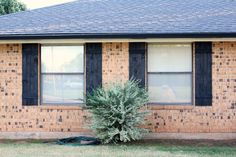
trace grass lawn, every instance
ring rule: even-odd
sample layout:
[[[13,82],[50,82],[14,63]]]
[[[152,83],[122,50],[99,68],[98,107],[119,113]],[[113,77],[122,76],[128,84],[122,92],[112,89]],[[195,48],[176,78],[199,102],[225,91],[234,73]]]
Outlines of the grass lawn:
[[[116,145],[94,146],[84,146],[80,147],[66,146],[61,146],[54,144],[47,143],[43,143],[39,141],[0,141],[0,156],[3,157],[129,157],[133,156],[138,157],[183,157],[187,156],[194,157],[236,157],[236,141],[225,141],[221,142],[217,141],[172,141],[165,141],[146,141],[138,142],[130,144],[122,145]]]

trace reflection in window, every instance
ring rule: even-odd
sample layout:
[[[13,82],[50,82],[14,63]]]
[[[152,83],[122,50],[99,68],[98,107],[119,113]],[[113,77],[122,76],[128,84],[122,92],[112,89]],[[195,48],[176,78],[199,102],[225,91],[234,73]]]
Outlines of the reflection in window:
[[[171,104],[191,104],[192,100],[192,55],[191,44],[149,44],[148,49],[148,87],[150,98],[150,103]]]
[[[41,96],[43,104],[74,104],[81,103],[83,98],[84,88],[83,74],[84,72],[84,65],[83,58],[84,54],[83,50],[83,46],[43,46],[41,50],[41,90],[42,96]]]

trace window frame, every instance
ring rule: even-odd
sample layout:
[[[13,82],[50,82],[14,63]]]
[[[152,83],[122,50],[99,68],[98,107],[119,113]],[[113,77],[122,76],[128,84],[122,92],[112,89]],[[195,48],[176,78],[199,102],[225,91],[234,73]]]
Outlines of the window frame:
[[[149,105],[153,105],[170,106],[193,106],[194,104],[194,54],[193,43],[148,43],[147,46],[147,50],[145,56],[146,54],[146,87],[148,92],[149,90],[149,74],[167,74],[165,75],[172,74],[190,74],[191,76],[191,102],[189,103],[178,103],[180,102],[172,103],[154,102],[149,101],[148,104]],[[151,44],[163,45],[167,44],[169,45],[174,44],[172,45],[179,44],[187,44],[191,45],[191,72],[149,72],[148,69],[148,60],[149,62],[148,56],[149,50],[148,45]]]
[[[83,44],[42,44],[40,45],[39,58],[39,96],[39,105],[44,106],[79,106],[85,103],[82,102],[78,103],[44,103],[42,98],[43,88],[42,77],[46,75],[66,75],[64,76],[73,75],[81,75],[83,78],[83,94],[86,95],[86,80],[85,76],[86,72],[86,54],[85,45]],[[53,73],[54,72],[47,72],[49,73],[42,72],[42,47],[47,47],[54,46],[82,46],[83,48],[83,72],[69,72],[65,73],[61,72],[57,72]]]

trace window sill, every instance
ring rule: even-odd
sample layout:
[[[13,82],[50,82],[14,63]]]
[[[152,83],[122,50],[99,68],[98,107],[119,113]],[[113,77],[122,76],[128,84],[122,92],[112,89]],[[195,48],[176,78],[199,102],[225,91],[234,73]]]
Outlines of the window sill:
[[[41,105],[37,106],[41,109],[50,109],[65,110],[85,110],[85,107],[83,107],[83,104],[73,105],[62,105],[64,104],[60,105],[47,104],[49,105],[46,104]]]
[[[193,105],[167,105],[153,104],[148,104],[148,109],[153,110],[190,110],[194,109],[195,106]]]
[[[84,108],[83,105],[84,104],[72,105],[56,105],[48,104],[50,105],[44,104],[43,105],[33,106],[27,106],[30,107],[38,107],[36,108],[47,110],[47,109],[60,110],[86,110],[85,106]],[[153,110],[189,110],[194,109],[195,106],[193,105],[167,105],[153,104],[149,104],[147,105],[148,109]],[[25,107],[27,107],[26,105]]]

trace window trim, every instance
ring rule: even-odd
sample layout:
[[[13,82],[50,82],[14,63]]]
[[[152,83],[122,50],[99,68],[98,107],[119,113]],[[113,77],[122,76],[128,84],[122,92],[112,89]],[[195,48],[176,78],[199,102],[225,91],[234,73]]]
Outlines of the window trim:
[[[43,103],[42,96],[43,89],[42,78],[43,75],[51,75],[49,74],[56,75],[83,75],[83,92],[85,96],[86,94],[86,81],[85,77],[86,71],[86,62],[85,64],[86,54],[85,45],[83,44],[60,44],[54,43],[56,44],[41,44],[39,50],[39,79],[38,80],[39,84],[39,106],[80,106],[85,103],[81,102],[82,103]],[[83,72],[73,72],[65,73],[57,72],[53,73],[49,72],[49,73],[42,72],[42,67],[41,69],[42,63],[41,61],[42,57],[42,47],[46,47],[47,46],[49,47],[54,46],[82,46],[83,48]]]
[[[161,106],[194,106],[194,101],[195,103],[194,96],[194,88],[195,90],[194,83],[194,75],[195,77],[194,68],[194,48],[193,43],[147,43],[146,60],[146,88],[148,92],[149,86],[148,78],[149,74],[191,74],[191,102],[189,103],[170,103],[156,102],[152,102],[150,101],[146,104],[150,105]],[[148,49],[149,51],[148,46],[150,44],[158,44],[163,45],[168,44],[166,45],[183,44],[190,44],[191,46],[191,72],[148,72]]]

